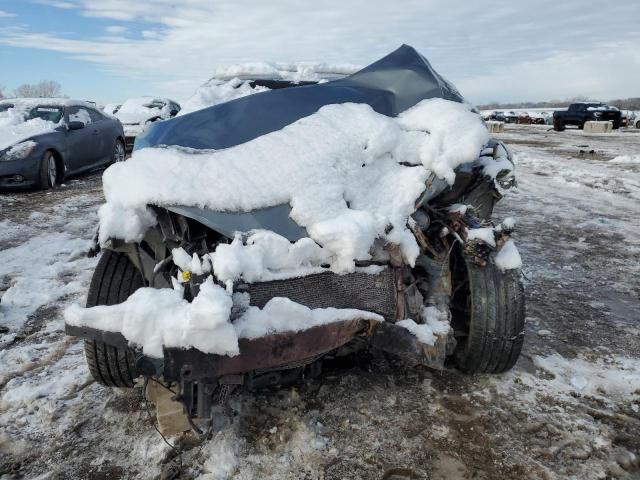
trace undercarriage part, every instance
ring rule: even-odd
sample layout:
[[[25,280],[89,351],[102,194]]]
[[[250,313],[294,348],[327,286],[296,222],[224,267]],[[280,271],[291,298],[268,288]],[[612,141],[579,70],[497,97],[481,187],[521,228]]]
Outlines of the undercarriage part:
[[[187,417],[184,412],[183,405],[175,400],[175,393],[171,391],[168,387],[158,381],[151,381],[146,383],[146,388],[144,394],[147,399],[155,405],[156,409],[156,417],[159,429],[162,435],[172,436],[192,429]]]
[[[510,369],[518,359],[523,344],[525,309],[524,289],[521,280],[521,273],[519,269],[501,271],[495,264],[495,252],[490,255],[485,266],[481,266],[467,258],[460,248],[456,248],[453,253],[451,263],[454,290],[451,303],[452,321],[457,347],[452,358],[457,368],[468,373],[500,373]]]
[[[250,284],[248,290],[251,300],[251,304],[261,308],[273,297],[285,297],[310,308],[354,308],[376,313],[388,320],[396,320],[397,303],[395,287],[395,274],[393,269],[387,268],[380,273],[375,275],[363,273],[355,273],[343,275],[339,275],[329,272],[291,279]]]
[[[285,332],[252,339],[239,339],[240,354],[232,357],[224,355],[208,354],[195,349],[165,348],[164,375],[165,381],[189,381],[215,378],[226,375],[232,375],[286,366],[303,360],[312,359],[319,355],[332,351],[346,344],[356,336],[367,332],[370,325],[369,321],[361,320],[348,320],[315,327],[298,332]]]
[[[142,277],[135,267],[124,254],[105,250],[101,256],[91,281],[87,299],[87,307],[99,305],[112,305],[124,302],[132,293],[143,285]],[[92,339],[85,341],[85,356],[91,374],[96,381],[106,386],[119,387],[133,387],[135,379],[139,376],[133,351],[125,346],[117,347],[99,340]]]
[[[435,344],[432,346],[425,344],[419,341],[416,336],[404,328],[387,322],[383,322],[377,325],[370,342],[372,347],[398,356],[411,365],[427,365],[431,368],[443,370],[447,349],[447,336],[437,336]]]

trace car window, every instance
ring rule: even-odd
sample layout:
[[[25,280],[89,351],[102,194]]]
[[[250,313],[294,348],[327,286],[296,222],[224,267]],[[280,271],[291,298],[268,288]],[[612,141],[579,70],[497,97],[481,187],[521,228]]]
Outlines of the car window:
[[[14,108],[14,105],[12,104],[3,104],[1,105],[0,106],[0,112],[2,112],[6,111],[11,108]]]
[[[93,123],[101,121],[105,119],[105,117],[100,113],[99,112],[92,109],[88,109],[89,114]]]
[[[61,107],[41,105],[35,107],[30,110],[27,120],[38,118],[49,122],[58,123],[62,117],[63,111]]]
[[[87,125],[93,122],[89,113],[89,109],[83,107],[73,106],[68,108],[68,113],[69,121],[79,121]]]

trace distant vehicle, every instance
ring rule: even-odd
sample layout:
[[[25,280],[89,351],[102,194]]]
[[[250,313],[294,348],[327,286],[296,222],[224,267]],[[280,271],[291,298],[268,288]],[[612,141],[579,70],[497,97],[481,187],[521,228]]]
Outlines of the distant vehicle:
[[[517,123],[519,115],[513,111],[506,111],[508,112],[504,112],[504,119],[505,123]]]
[[[118,112],[119,109],[121,108],[122,104],[106,104],[102,110],[106,113],[113,115]]]
[[[553,120],[554,130],[560,131],[564,130],[567,125],[574,125],[581,129],[587,121],[612,121],[614,129],[618,129],[621,125],[621,119],[622,115],[619,109],[599,102],[584,102],[580,103],[575,103],[570,105],[567,111],[555,111],[553,114]]]
[[[504,122],[506,117],[503,111],[494,111],[489,114],[488,119],[488,120],[495,121],[500,121]]]
[[[100,112],[87,102],[74,100],[38,98],[40,99],[13,99],[0,102],[0,187],[11,188],[33,187],[52,188],[58,185],[68,176],[125,159],[124,141],[124,132],[119,121]]]
[[[547,123],[547,117],[549,116],[544,114],[546,113],[538,112],[529,112],[529,116],[532,124],[536,124],[543,125]]]
[[[532,117],[526,112],[520,112],[517,118],[517,123],[520,124],[532,124],[533,122]]]
[[[128,99],[114,112],[114,116],[119,119],[123,126],[125,134],[125,146],[127,151],[131,151],[136,137],[143,132],[148,125],[159,120],[163,120],[175,117],[182,108],[177,102],[166,98],[154,97],[141,97]]]

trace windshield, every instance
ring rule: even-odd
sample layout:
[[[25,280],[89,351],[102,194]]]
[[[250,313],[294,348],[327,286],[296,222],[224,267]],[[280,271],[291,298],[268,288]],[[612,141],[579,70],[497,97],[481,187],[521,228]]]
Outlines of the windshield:
[[[28,113],[27,120],[38,118],[42,119],[46,121],[57,123],[61,120],[63,113],[62,107],[50,106],[36,106]]]

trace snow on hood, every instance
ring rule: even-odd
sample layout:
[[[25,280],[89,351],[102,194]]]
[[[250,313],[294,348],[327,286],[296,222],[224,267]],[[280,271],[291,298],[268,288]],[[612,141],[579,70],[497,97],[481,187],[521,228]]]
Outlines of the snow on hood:
[[[25,121],[24,109],[19,108],[12,108],[0,113],[0,151],[24,141],[34,136],[47,133],[52,131],[59,125],[39,118],[37,118]]]
[[[138,98],[132,98],[125,101],[120,108],[114,115],[117,118],[124,124],[138,124],[143,123],[155,117],[170,118],[170,106],[168,101],[163,99],[157,99],[153,97],[140,97]],[[160,100],[165,104],[163,108],[152,107],[151,104],[154,100]]]
[[[188,113],[252,94],[269,90],[266,86],[251,85],[252,80],[262,79],[285,80],[293,82],[312,81],[319,82],[339,78],[356,72],[360,67],[349,64],[300,63],[296,64],[272,63],[258,62],[260,63],[246,63],[227,66],[217,69],[213,77],[197,89],[192,97],[182,104],[182,109],[178,115],[184,115]]]
[[[414,210],[414,203],[425,188],[425,181],[431,172],[453,184],[456,166],[476,159],[489,138],[480,116],[469,111],[465,104],[439,99],[425,100],[394,118],[376,113],[368,105],[358,104],[329,105],[285,128],[231,148],[218,151],[177,148],[147,148],[136,151],[128,162],[114,165],[105,172],[103,182],[107,203],[100,208],[100,238],[102,243],[112,236],[130,241],[139,239],[154,219],[146,205],[175,205],[204,207],[217,211],[239,212],[286,204],[292,206],[291,219],[308,230],[312,239],[330,253],[333,271],[354,271],[354,259],[367,261],[374,239],[379,238],[401,245],[409,263],[415,259],[418,249],[413,236],[407,228],[407,218]]]

